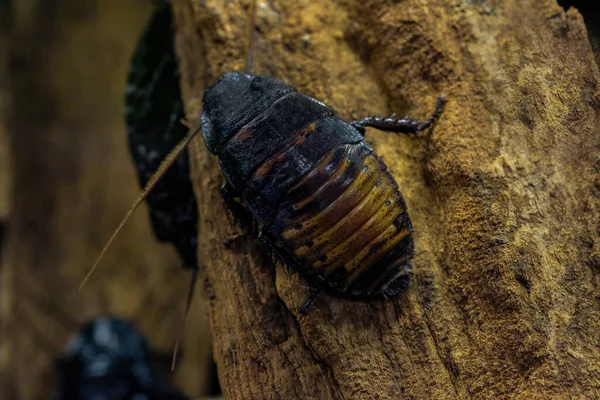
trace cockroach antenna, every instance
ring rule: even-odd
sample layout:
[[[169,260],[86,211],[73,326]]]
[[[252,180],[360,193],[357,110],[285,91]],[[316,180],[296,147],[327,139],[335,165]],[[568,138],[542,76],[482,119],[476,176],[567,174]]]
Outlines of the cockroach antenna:
[[[197,268],[193,270],[187,297],[185,309],[180,325],[178,329],[175,343],[173,353],[171,365],[171,370],[172,372],[175,368],[180,341],[181,334],[184,330],[189,312],[190,311],[194,293],[194,290],[197,282],[198,272]]]
[[[152,176],[145,187],[141,192],[118,226],[115,230],[91,268],[81,283],[78,290],[80,291],[89,279],[99,264],[104,255],[118,234],[122,229],[133,213],[137,208],[147,197],[152,190],[172,165],[180,154],[184,151],[193,138],[200,132],[200,127],[187,135],[171,152],[163,161],[157,170]]]
[[[187,147],[193,138],[200,132],[201,128],[199,127],[188,134],[169,154],[163,161],[157,170],[152,176],[111,236],[99,255],[91,268],[79,286],[80,291],[90,278],[98,266],[104,255],[133,213],[138,207],[147,197],[180,155]],[[181,334],[184,329],[191,306],[198,275],[197,267],[193,272],[190,283],[185,308],[177,334],[174,349],[171,368],[174,369],[178,352]],[[256,0],[251,0],[249,8],[248,41],[247,47],[246,74],[252,73],[255,22],[256,12]],[[179,121],[191,130],[191,126],[185,120]]]
[[[80,285],[78,290],[81,290],[93,273],[106,252],[120,231],[136,209],[147,197],[152,190],[172,165],[180,154],[185,150],[193,138],[199,133],[201,129],[197,128],[186,136],[169,154],[163,161],[157,170],[152,176],[119,225],[115,230],[88,273]],[[185,311],[178,332],[173,355],[171,368],[174,369],[179,343],[179,337],[184,328],[192,301],[194,288],[197,280],[197,267],[193,273],[188,294]],[[180,121],[185,125],[191,127],[186,121]]]

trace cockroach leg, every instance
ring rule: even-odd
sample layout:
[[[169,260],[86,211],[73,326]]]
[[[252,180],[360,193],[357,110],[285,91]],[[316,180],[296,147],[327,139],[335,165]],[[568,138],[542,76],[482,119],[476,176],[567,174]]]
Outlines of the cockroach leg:
[[[233,244],[239,240],[248,238],[249,237],[254,237],[257,233],[257,224],[252,214],[244,205],[241,201],[241,195],[233,188],[228,181],[221,186],[221,193],[225,203],[225,207],[232,215],[235,219],[236,223],[240,225],[244,232],[240,234],[231,237],[224,240],[224,247],[231,248]]]
[[[384,118],[380,118],[379,116],[369,117],[359,121],[354,121],[349,124],[356,129],[364,136],[366,127],[372,127],[376,129],[388,132],[403,133],[411,135],[415,135],[419,132],[424,130],[431,126],[441,115],[443,111],[443,107],[445,100],[445,96],[441,95],[437,101],[435,110],[427,120],[423,122],[406,118],[399,119],[395,119],[395,116]]]
[[[310,289],[311,293],[307,300],[304,301],[300,306],[298,311],[302,314],[307,314],[309,309],[311,305],[315,303],[318,298],[320,291],[319,287],[311,285]]]

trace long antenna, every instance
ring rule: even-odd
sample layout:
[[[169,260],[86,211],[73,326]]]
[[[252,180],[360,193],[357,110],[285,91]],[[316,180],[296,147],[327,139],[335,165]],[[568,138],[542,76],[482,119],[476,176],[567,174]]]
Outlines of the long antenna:
[[[172,359],[171,368],[172,372],[175,368],[177,357],[180,341],[181,334],[185,327],[188,315],[190,310],[195,288],[197,282],[198,274],[198,268],[195,268],[192,275],[187,297],[185,310],[181,320],[176,339]]]
[[[116,237],[130,217],[139,205],[143,202],[165,173],[168,170],[194,137],[200,132],[200,127],[194,131],[188,134],[171,152],[163,161],[156,172],[152,176],[147,184],[133,204],[119,225],[116,229],[103,249],[90,270],[79,286],[80,291],[93,273],[106,252]]]
[[[252,72],[253,55],[254,45],[254,36],[256,12],[256,0],[251,0],[250,8],[249,12],[248,35],[247,62],[246,60],[246,71],[245,69],[246,74],[251,74]]]

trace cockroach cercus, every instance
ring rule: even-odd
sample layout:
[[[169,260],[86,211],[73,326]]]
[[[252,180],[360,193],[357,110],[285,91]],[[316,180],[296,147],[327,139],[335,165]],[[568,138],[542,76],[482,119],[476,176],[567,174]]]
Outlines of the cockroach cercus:
[[[314,301],[320,288],[337,295],[366,300],[393,297],[408,284],[414,252],[411,222],[405,202],[394,179],[384,163],[364,140],[366,128],[371,127],[382,131],[415,135],[431,126],[443,112],[444,96],[439,96],[434,112],[423,123],[416,120],[372,117],[348,123],[336,116],[332,109],[315,99],[274,78],[252,75],[251,67],[255,6],[252,1],[247,67],[245,72],[231,72],[223,75],[204,92],[200,128],[191,132],[167,157],[113,234],[88,276],[136,207],[141,203],[189,142],[201,131],[207,148],[218,157],[225,180],[222,190],[225,205],[249,233],[256,233],[261,243],[284,263],[293,267],[310,283],[314,293],[299,308],[304,313]]]

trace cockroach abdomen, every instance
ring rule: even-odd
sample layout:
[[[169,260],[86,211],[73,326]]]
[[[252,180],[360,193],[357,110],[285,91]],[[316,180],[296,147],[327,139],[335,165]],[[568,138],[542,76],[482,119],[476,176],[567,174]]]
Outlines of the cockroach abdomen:
[[[207,146],[217,155],[231,192],[235,192],[261,226],[260,235],[262,243],[285,263],[295,267],[305,278],[331,292],[351,297],[370,298],[384,298],[395,295],[408,284],[414,252],[412,226],[405,202],[396,183],[383,162],[363,140],[364,126],[378,127],[379,120],[369,119],[349,124],[334,115],[330,108],[274,79],[229,72],[204,92],[203,124],[208,129],[204,135]],[[430,125],[441,113],[441,101],[436,111],[426,122],[398,120],[388,121],[384,128],[401,132],[414,133]]]

